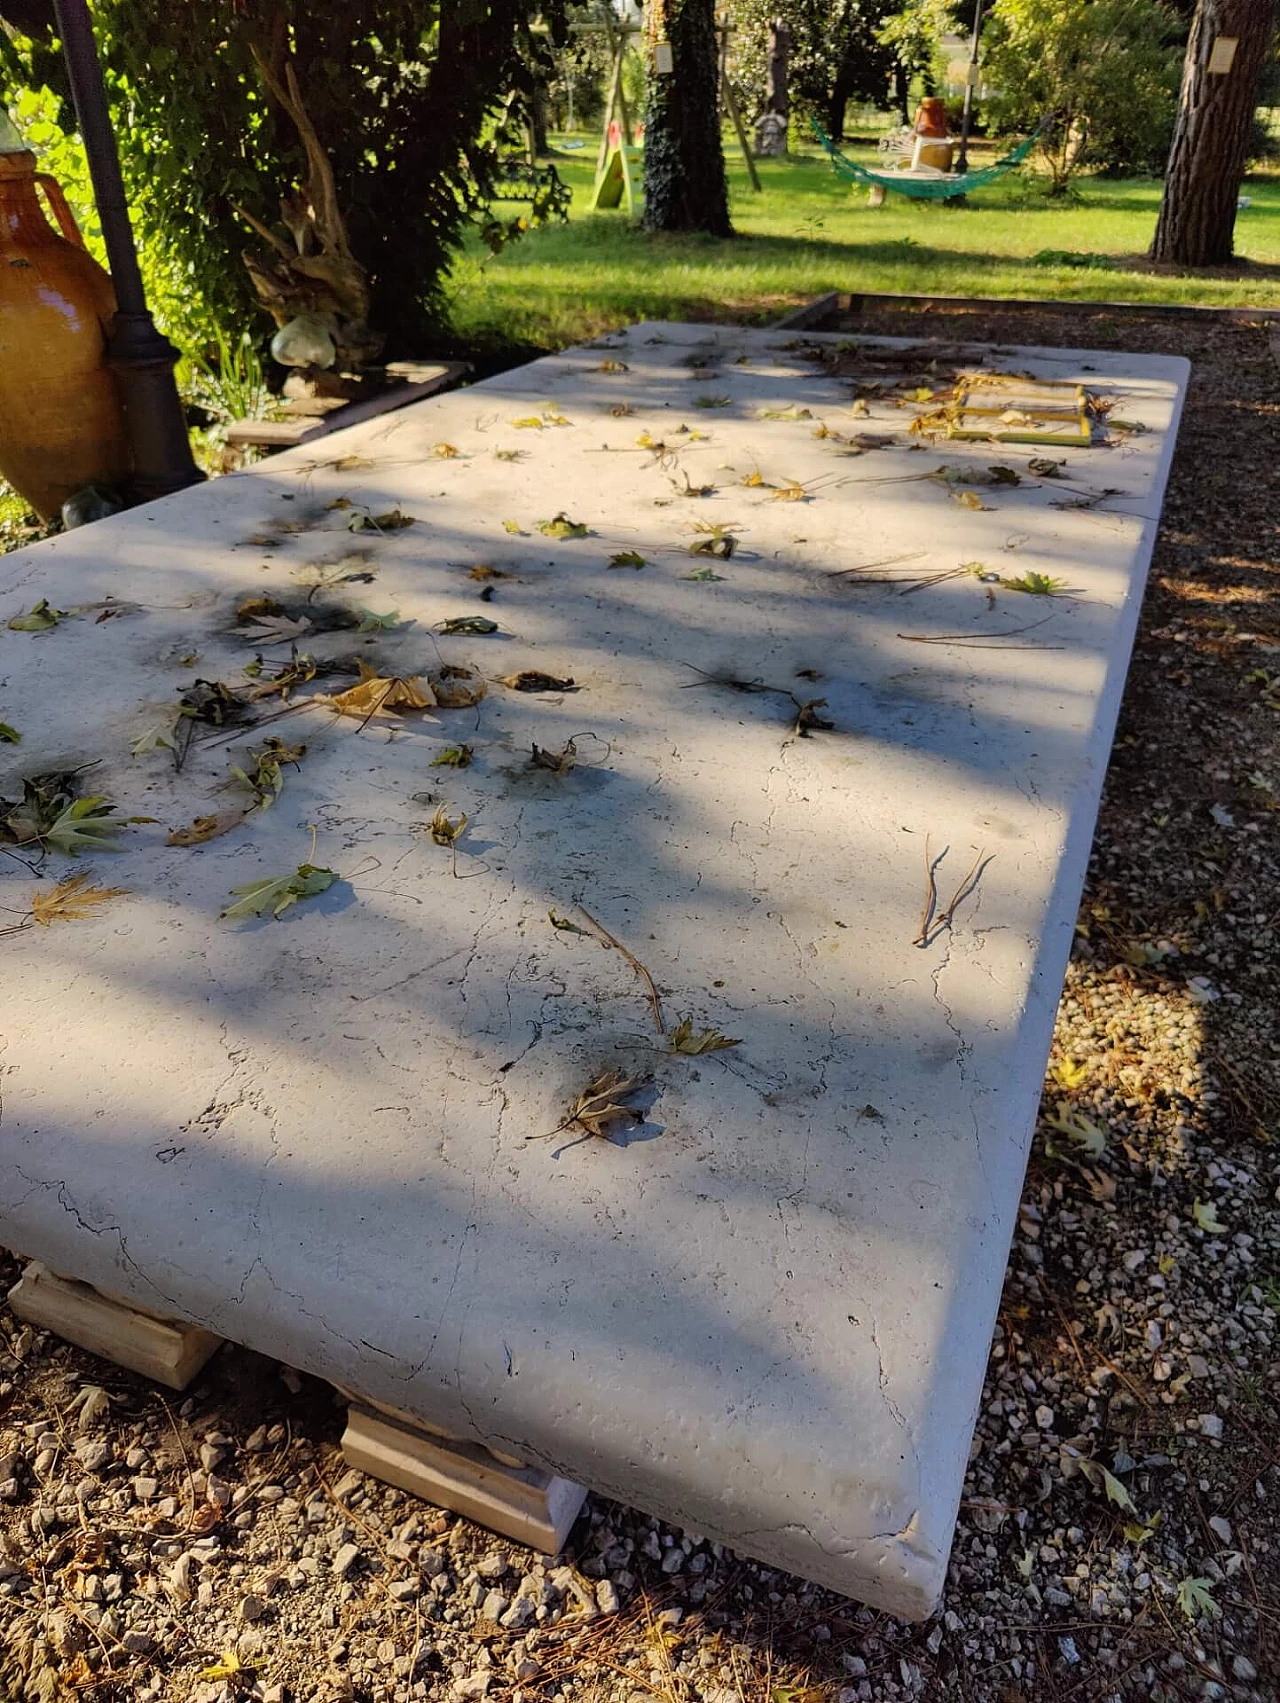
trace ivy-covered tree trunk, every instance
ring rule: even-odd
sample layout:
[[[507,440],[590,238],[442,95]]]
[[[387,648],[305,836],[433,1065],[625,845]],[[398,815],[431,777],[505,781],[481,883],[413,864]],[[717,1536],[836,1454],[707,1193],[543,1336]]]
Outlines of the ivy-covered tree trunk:
[[[720,126],[719,84],[720,76],[714,0],[652,0],[649,33],[650,68],[644,156],[645,228],[652,231],[699,231],[722,237],[732,235]],[[659,69],[664,57],[654,49],[669,44],[671,71]]]
[[[1151,252],[1152,259],[1181,266],[1222,265],[1231,259],[1238,194],[1244,174],[1260,76],[1275,27],[1275,7],[1271,0],[1198,0],[1186,53],[1178,115],[1166,175],[1164,195]],[[1229,69],[1219,69],[1231,50],[1218,43],[1235,40]]]

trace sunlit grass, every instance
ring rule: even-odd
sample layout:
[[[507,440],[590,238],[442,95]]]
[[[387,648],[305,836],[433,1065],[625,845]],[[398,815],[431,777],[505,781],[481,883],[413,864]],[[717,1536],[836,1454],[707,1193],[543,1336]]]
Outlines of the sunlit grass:
[[[560,346],[637,318],[726,319],[766,322],[826,291],[929,293],[1220,305],[1274,305],[1280,276],[1280,177],[1264,173],[1248,179],[1235,231],[1239,268],[1191,275],[1152,272],[1142,259],[1154,229],[1162,189],[1158,180],[1081,179],[1070,201],[1052,202],[1039,183],[1012,175],[961,203],[913,202],[892,193],[879,211],[868,207],[865,191],[842,184],[817,150],[786,161],[760,161],[764,193],[752,193],[740,157],[727,148],[736,238],[647,237],[621,213],[590,213],[595,140],[587,137],[583,148],[555,161],[575,194],[570,222],[532,232],[494,260],[470,250],[454,273],[454,322],[460,337],[484,345],[512,343],[541,348]],[[1045,252],[1102,258],[1104,264],[1035,263]]]

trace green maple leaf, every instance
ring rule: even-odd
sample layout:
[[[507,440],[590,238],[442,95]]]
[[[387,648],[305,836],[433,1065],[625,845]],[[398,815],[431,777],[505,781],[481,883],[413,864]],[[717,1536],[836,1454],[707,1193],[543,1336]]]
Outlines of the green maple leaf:
[[[47,631],[55,627],[67,612],[52,607],[46,599],[40,599],[31,610],[21,615],[11,618],[7,624],[10,630],[37,633]]]
[[[472,747],[463,744],[455,746],[448,747],[432,760],[431,766],[450,766],[460,768],[464,768],[470,765],[473,756]]]
[[[133,757],[137,757],[163,749],[170,750],[174,749],[174,739],[173,735],[176,730],[173,725],[158,724],[145,732],[131,744],[130,750]]]
[[[589,535],[590,529],[584,523],[574,522],[562,511],[553,518],[537,523],[537,530],[544,535],[560,540],[583,538]]]
[[[1106,1131],[1080,1111],[1064,1105],[1059,1105],[1054,1115],[1046,1120],[1048,1126],[1064,1136],[1089,1157],[1096,1158],[1105,1153],[1107,1146]]]
[[[1177,1605],[1189,1621],[1194,1622],[1206,1614],[1216,1618],[1222,1614],[1221,1609],[1212,1595],[1210,1588],[1212,1581],[1207,1578],[1187,1577],[1179,1582],[1177,1589]]]
[[[401,625],[399,612],[394,610],[386,614],[380,614],[360,606],[358,612],[361,618],[356,630],[359,634],[383,630],[393,630]]]
[[[336,871],[304,862],[288,875],[260,880],[232,888],[232,893],[242,896],[220,913],[223,918],[245,918],[262,915],[269,909],[277,919],[293,904],[324,892],[338,879]]]
[[[17,744],[21,742],[21,735],[12,725],[0,721],[0,742],[6,743]]]
[[[40,836],[47,848],[73,856],[84,850],[117,850],[115,840],[121,824],[114,817],[115,806],[109,799],[102,797],[89,797],[72,801]]]
[[[1228,1227],[1218,1217],[1216,1206],[1211,1202],[1204,1202],[1197,1198],[1193,1205],[1193,1216],[1198,1227],[1210,1234],[1224,1234]]]

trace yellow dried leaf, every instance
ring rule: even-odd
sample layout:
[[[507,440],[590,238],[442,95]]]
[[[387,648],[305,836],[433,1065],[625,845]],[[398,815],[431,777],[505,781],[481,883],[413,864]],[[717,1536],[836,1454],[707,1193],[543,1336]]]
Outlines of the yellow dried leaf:
[[[739,1039],[729,1038],[713,1027],[695,1034],[692,1017],[685,1017],[670,1037],[672,1051],[691,1056],[698,1056],[706,1053],[735,1047],[741,1044]]]
[[[466,829],[469,820],[465,812],[455,821],[449,817],[447,807],[441,804],[437,809],[429,826],[432,839],[437,845],[453,847]]]
[[[100,888],[91,886],[92,872],[87,870],[59,881],[51,890],[38,892],[29,903],[32,920],[43,927],[59,920],[78,920],[92,915],[102,906],[114,898],[125,894],[129,890],[122,888]]]
[[[201,1678],[214,1681],[230,1679],[242,1672],[242,1664],[235,1650],[226,1650],[218,1660],[201,1669]]]
[[[361,676],[359,684],[329,698],[329,704],[341,714],[364,719],[387,715],[402,710],[423,710],[435,707],[437,700],[430,686],[417,677],[382,677],[360,660],[359,665]]]
[[[1058,1085],[1069,1092],[1073,1092],[1081,1088],[1090,1075],[1091,1066],[1087,1061],[1081,1062],[1069,1057],[1054,1065],[1051,1073]]]

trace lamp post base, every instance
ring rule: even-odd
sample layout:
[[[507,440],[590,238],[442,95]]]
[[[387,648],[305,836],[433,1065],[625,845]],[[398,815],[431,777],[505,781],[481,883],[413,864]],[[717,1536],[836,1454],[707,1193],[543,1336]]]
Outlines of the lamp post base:
[[[191,455],[185,419],[172,374],[180,353],[156,328],[149,312],[117,314],[107,345],[107,362],[117,377],[134,463],[129,492],[134,502],[146,502],[203,481],[206,475],[195,465]]]

